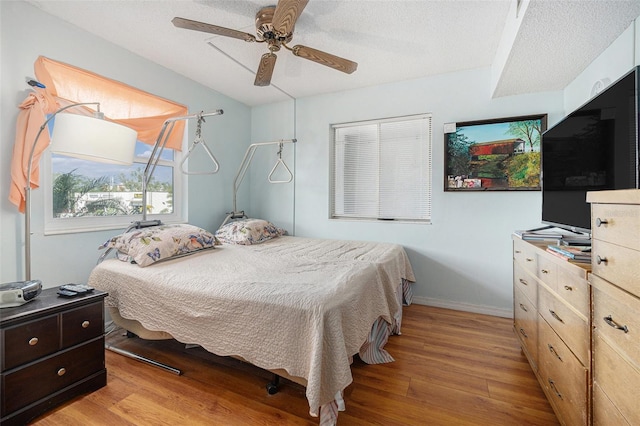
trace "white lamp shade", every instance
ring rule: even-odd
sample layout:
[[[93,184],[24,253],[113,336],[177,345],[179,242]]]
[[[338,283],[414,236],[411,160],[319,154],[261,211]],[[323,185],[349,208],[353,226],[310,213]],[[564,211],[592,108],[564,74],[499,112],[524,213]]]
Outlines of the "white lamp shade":
[[[137,138],[137,132],[125,126],[112,122],[92,117],[73,114],[58,114],[55,118],[53,133],[51,139],[51,152],[87,160],[105,163],[128,165],[133,163],[135,145]]]

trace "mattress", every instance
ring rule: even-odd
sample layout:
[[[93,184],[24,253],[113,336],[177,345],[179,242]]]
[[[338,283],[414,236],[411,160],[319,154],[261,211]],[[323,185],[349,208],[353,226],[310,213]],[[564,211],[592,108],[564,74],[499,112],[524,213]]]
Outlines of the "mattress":
[[[114,259],[105,260],[92,271],[88,284],[109,293],[105,301],[107,306],[116,308],[123,318],[137,320],[145,329],[166,332],[181,342],[199,345],[220,356],[238,356],[266,370],[285,370],[289,375],[303,378],[307,382],[306,393],[312,415],[318,415],[321,407],[335,405],[336,398],[352,381],[350,363],[353,355],[357,354],[372,332],[372,324],[382,320],[391,329],[399,333],[403,297],[398,294],[401,283],[415,280],[408,258],[403,248],[396,244],[318,239],[284,236],[255,246],[226,245],[178,259],[164,261],[144,268]]]

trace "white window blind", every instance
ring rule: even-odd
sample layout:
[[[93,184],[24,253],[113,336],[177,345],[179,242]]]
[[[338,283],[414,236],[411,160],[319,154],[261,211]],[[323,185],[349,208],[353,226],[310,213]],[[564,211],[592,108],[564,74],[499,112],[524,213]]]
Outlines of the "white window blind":
[[[431,114],[419,115],[361,122],[333,125],[333,148],[331,189],[332,193],[331,218],[370,219],[412,221],[430,221],[431,211]]]

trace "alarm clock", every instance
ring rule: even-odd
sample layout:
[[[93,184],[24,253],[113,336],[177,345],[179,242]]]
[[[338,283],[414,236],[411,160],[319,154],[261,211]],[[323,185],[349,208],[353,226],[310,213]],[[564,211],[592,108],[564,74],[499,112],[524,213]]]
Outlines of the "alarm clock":
[[[42,288],[42,284],[40,280],[31,280],[29,281],[22,281],[0,284],[0,308],[7,308],[20,306],[36,298],[41,292]]]

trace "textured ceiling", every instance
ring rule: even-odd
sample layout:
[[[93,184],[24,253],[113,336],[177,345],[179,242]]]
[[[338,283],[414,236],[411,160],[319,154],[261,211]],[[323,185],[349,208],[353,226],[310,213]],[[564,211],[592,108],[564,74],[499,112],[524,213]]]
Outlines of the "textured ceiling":
[[[358,62],[357,72],[348,75],[295,56],[283,49],[279,52],[271,87],[253,87],[254,74],[261,55],[267,51],[265,45],[176,28],[170,23],[173,17],[178,16],[255,34],[254,19],[259,8],[274,4],[276,0],[130,0],[126,1],[104,0],[25,0],[40,9],[241,102],[251,106],[314,95],[464,70],[493,66],[500,55],[505,57],[499,68],[494,97],[562,89],[619,36],[640,14],[640,0],[532,0],[521,13],[519,28],[508,38],[508,23],[515,20],[515,0],[341,0],[310,0],[297,22],[291,45],[302,44]]]

